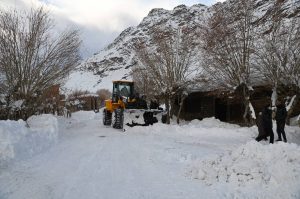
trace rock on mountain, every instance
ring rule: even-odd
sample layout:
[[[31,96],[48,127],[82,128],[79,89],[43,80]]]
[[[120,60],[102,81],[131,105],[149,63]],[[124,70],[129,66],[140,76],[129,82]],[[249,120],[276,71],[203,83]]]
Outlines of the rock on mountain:
[[[184,5],[180,5],[171,10],[167,10],[160,8],[153,9],[149,13],[138,26],[125,29],[112,43],[93,56],[82,62],[77,71],[71,75],[65,86],[69,90],[79,89],[86,90],[95,91],[100,88],[111,88],[111,81],[118,79],[131,79],[130,73],[133,66],[137,64],[137,63],[133,49],[135,43],[142,39],[146,40],[151,46],[151,43],[149,35],[157,28],[172,28],[174,29],[182,26],[186,26],[190,28],[200,27],[206,22],[208,17],[212,14],[214,6],[226,5],[225,7],[230,6],[238,0],[228,0],[224,2],[215,4],[211,7],[199,4],[189,7]],[[299,6],[300,0],[257,0],[255,10],[259,20],[262,21],[268,17],[272,12],[276,3],[283,3],[282,12],[286,18],[290,18],[299,14],[300,10]]]

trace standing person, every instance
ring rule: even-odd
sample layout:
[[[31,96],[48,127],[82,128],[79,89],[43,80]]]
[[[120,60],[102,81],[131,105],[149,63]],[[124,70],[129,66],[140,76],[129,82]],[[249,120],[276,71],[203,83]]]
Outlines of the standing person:
[[[273,143],[274,141],[274,135],[272,127],[272,112],[268,105],[266,105],[263,110],[262,112],[261,119],[261,123],[262,131],[263,133],[256,138],[256,141],[261,141],[262,139],[266,139],[269,135],[270,137],[270,143]]]
[[[287,115],[287,111],[284,104],[283,103],[279,103],[276,108],[276,113],[275,118],[277,126],[277,130],[278,138],[276,141],[282,141],[281,134],[285,143],[286,142],[287,142],[286,136],[284,128],[285,128],[285,124]]]
[[[150,109],[158,109],[159,107],[159,105],[157,101],[155,100],[151,100],[150,105]]]
[[[257,141],[261,141],[262,139],[267,140],[268,135],[266,133],[264,130],[263,122],[262,117],[262,113],[261,111],[258,115],[256,122],[256,124],[258,128],[258,133],[259,133],[257,137],[256,138]]]
[[[148,109],[148,106],[146,100],[146,96],[144,95],[142,95],[138,102],[138,108],[141,109],[146,109],[144,110]]]

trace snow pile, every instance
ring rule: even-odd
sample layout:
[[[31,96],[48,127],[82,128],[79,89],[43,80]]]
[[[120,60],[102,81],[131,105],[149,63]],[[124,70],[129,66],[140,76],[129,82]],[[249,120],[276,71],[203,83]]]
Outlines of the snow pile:
[[[174,124],[168,125],[167,124],[157,123],[152,126],[144,127],[137,126],[132,128],[126,128],[126,132],[131,133],[138,133],[142,132],[148,134],[159,134],[157,135],[167,134],[181,136],[183,135],[188,136],[199,138],[202,136],[210,137],[213,139],[232,139],[236,140],[239,137],[243,137],[248,139],[257,135],[257,127],[241,127],[237,125],[226,123],[214,118],[206,118],[200,121],[196,119],[190,122],[186,122],[181,125]]]
[[[300,126],[300,115],[297,116],[290,119],[290,125],[295,126]]]
[[[223,122],[222,122],[218,119],[211,117],[213,118],[205,118],[202,120],[196,120],[198,119],[193,120],[189,123],[186,125],[200,128],[213,128],[217,127],[220,128],[224,128],[228,129],[237,128],[240,126],[231,124]]]
[[[54,116],[50,115],[41,115],[39,116],[33,116],[28,119],[28,126],[23,120],[15,121],[0,121],[0,166],[2,166],[9,162],[13,160],[27,158],[25,157],[30,157],[35,154],[40,152],[49,147],[57,141],[58,135],[58,124],[57,120]]]
[[[20,121],[0,121],[0,164],[7,161],[11,159],[15,156],[14,146],[18,144],[22,138],[24,138],[28,131],[26,127],[25,128],[26,123],[22,120],[18,120]]]
[[[156,123],[152,126],[148,126],[147,128],[143,127],[137,126],[133,128],[127,128],[131,131],[128,132],[140,132],[141,130],[145,132],[157,133],[158,134],[172,132],[183,133],[187,133],[191,134],[192,130],[197,130],[197,132],[199,132],[199,128],[202,129],[206,129],[219,128],[230,129],[239,128],[239,126],[223,122],[217,119],[212,117],[213,118],[205,118],[202,120],[195,119],[189,122],[187,121],[183,121],[178,125],[176,121],[177,120],[171,120],[171,124],[170,125],[161,123],[161,122]]]
[[[255,142],[257,141],[252,141],[228,153],[214,157],[212,156],[195,164],[196,165],[192,170],[192,174],[193,178],[202,180],[207,185],[222,185],[226,184],[231,187],[253,187],[255,190],[264,191],[265,196],[274,198],[300,198],[300,147],[295,144],[288,144],[281,142],[275,144],[265,145]],[[257,196],[261,196],[262,193],[257,193]],[[270,189],[272,193],[268,193]]]
[[[28,118],[27,123],[31,130],[38,130],[45,129],[45,128],[52,133],[57,135],[57,129],[58,127],[57,118],[50,114],[45,114],[36,116],[35,115]]]

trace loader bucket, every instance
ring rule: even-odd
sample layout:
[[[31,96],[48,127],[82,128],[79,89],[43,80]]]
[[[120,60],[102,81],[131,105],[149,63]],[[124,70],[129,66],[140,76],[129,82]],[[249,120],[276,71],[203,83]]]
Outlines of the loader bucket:
[[[137,126],[146,126],[151,125],[160,121],[162,121],[163,110],[153,109],[149,110],[139,109],[126,109],[124,112],[124,124],[130,127]]]

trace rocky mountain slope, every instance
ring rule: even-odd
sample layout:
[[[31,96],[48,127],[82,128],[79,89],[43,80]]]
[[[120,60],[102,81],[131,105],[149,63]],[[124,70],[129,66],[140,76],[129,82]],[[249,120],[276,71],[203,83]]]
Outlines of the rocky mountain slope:
[[[131,79],[130,74],[131,68],[137,63],[133,49],[135,43],[141,39],[146,39],[151,46],[151,43],[149,35],[156,29],[161,27],[174,29],[182,26],[186,26],[190,28],[195,28],[199,27],[206,22],[208,17],[212,14],[214,6],[220,6],[222,3],[218,3],[210,7],[200,4],[189,7],[184,5],[180,5],[171,10],[167,10],[159,8],[151,10],[138,26],[134,27],[130,27],[123,31],[111,44],[83,62],[79,67],[79,71],[72,74],[65,87],[70,90],[79,89],[95,91],[99,88],[111,88],[111,81],[118,79]],[[290,18],[300,15],[300,0],[257,0],[255,9],[256,9],[255,13],[259,21],[262,21],[267,18],[272,12],[276,3],[283,2],[282,12],[285,17]],[[237,0],[226,0],[223,4],[230,7]],[[202,59],[200,57],[196,59]]]

